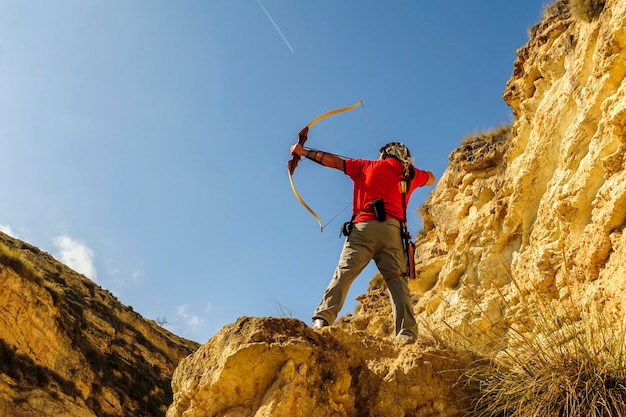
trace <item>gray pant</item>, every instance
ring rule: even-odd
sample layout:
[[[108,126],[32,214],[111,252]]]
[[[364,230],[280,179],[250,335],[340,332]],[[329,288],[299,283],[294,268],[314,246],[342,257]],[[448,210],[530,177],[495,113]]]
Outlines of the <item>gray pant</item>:
[[[359,222],[355,224],[351,233],[345,241],[338,265],[320,303],[313,314],[313,319],[320,318],[331,324],[335,321],[343,305],[349,289],[352,283],[373,258],[387,285],[388,293],[391,299],[394,318],[396,335],[416,336],[417,328],[414,316],[406,277],[400,275],[406,272],[406,262],[401,238],[400,223],[397,219],[389,219],[383,222],[375,221]]]

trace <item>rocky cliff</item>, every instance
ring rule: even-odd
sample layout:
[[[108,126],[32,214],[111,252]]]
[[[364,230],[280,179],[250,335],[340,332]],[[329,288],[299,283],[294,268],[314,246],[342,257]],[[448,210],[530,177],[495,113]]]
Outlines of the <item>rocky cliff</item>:
[[[420,297],[417,308],[423,320],[436,326],[443,322],[462,332],[472,332],[477,327],[483,329],[501,318],[513,323],[529,308],[528,296],[537,296],[553,304],[574,306],[578,312],[600,310],[620,324],[626,307],[626,237],[623,232],[626,218],[626,172],[624,165],[626,134],[626,2],[608,0],[595,18],[581,18],[581,11],[566,1],[558,1],[547,8],[544,20],[530,30],[530,41],[518,50],[513,73],[502,96],[513,110],[515,120],[510,128],[469,138],[450,155],[450,166],[421,210],[425,227],[420,236],[416,258],[420,277],[411,287]]]
[[[333,327],[316,332],[294,319],[243,319],[225,328],[178,367],[173,378],[174,401],[166,416],[449,416],[462,414],[467,402],[462,386],[453,382],[472,358],[447,348],[445,334],[451,333],[471,344],[507,349],[513,333],[537,330],[527,318],[539,309],[568,310],[573,320],[600,311],[616,326],[620,324],[626,307],[626,236],[623,232],[626,218],[626,171],[624,167],[626,124],[626,3],[620,0],[590,1],[560,0],[546,7],[543,20],[531,29],[528,43],[520,48],[503,96],[516,117],[512,124],[466,138],[450,155],[450,165],[420,211],[425,226],[416,239],[417,279],[410,284],[422,335],[417,343],[404,345],[392,341],[391,311],[381,279],[374,278],[359,307]]]
[[[111,294],[35,247],[0,233],[0,417],[163,416],[172,400],[171,377],[180,359],[194,351],[198,347],[196,343],[177,337],[123,305]]]
[[[339,327],[330,327],[316,332],[300,321],[292,319],[242,317],[235,323],[225,327],[194,354],[184,359],[176,370],[173,382],[175,397],[167,415],[191,417],[220,416],[226,417],[257,416],[321,417],[326,416],[416,416],[454,415],[467,404],[463,391],[454,385],[463,366],[471,360],[470,356],[416,344],[403,345],[388,338],[379,338],[367,333]]]

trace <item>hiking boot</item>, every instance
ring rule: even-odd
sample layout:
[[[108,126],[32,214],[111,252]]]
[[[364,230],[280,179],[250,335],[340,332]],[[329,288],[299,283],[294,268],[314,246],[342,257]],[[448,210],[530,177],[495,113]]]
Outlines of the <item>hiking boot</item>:
[[[313,320],[312,328],[317,329],[323,328],[328,326],[328,322],[326,320],[319,318]]]
[[[412,343],[417,339],[415,338],[417,337],[404,334],[400,334],[396,336],[396,340],[400,342],[407,343]]]

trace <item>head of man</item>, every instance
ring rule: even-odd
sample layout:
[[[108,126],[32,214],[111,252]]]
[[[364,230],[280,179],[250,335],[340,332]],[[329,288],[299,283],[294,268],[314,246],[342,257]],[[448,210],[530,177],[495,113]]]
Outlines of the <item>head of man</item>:
[[[381,148],[379,152],[380,154],[380,159],[386,159],[392,157],[404,164],[408,163],[413,165],[413,160],[410,153],[408,149],[403,143],[399,142],[390,142]]]

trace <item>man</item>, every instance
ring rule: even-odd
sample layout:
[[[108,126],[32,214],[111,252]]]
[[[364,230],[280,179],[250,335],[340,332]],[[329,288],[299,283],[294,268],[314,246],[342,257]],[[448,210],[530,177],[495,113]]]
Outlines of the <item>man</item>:
[[[291,149],[291,153],[314,161],[324,166],[341,170],[354,181],[352,221],[348,228],[344,230],[347,235],[338,265],[321,301],[313,314],[313,328],[320,328],[333,324],[342,307],[351,284],[370,261],[374,260],[387,285],[388,292],[392,302],[392,311],[394,316],[396,339],[404,341],[411,341],[417,336],[417,329],[408,287],[407,268],[401,232],[401,222],[405,220],[406,210],[411,193],[418,187],[435,184],[435,176],[429,171],[425,171],[415,168],[409,150],[401,142],[391,142],[380,149],[380,160],[345,159],[333,154],[305,148],[299,144],[294,144]],[[406,193],[404,199],[400,191],[400,182],[404,177],[407,182]]]

